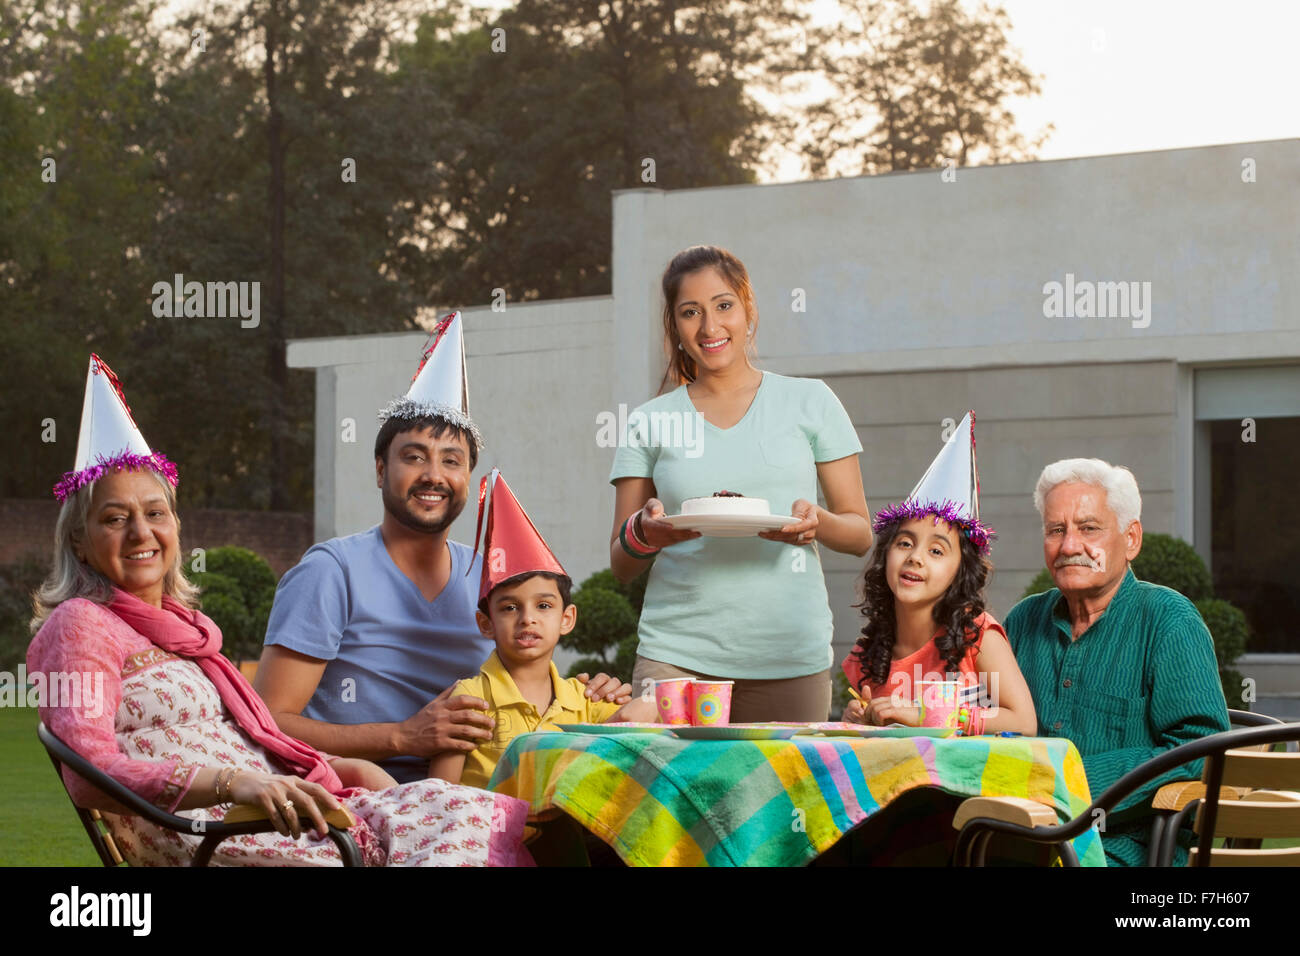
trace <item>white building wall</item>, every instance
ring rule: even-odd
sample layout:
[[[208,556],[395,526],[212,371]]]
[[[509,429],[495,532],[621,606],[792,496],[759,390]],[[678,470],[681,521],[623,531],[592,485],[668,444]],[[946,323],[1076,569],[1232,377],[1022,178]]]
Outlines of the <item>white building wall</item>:
[[[1002,617],[1042,562],[1031,490],[1041,466],[1060,457],[1097,456],[1130,466],[1139,478],[1146,528],[1194,539],[1196,471],[1193,384],[1196,369],[1300,362],[1300,139],[957,170],[954,182],[933,171],[815,182],[675,191],[631,190],[613,196],[613,297],[464,309],[472,412],[489,442],[476,474],[498,464],[577,581],[604,565],[614,499],[607,478],[613,450],[596,446],[596,415],[646,401],[658,388],[664,361],[659,276],[673,254],[691,243],[722,244],[744,260],[753,278],[760,318],[757,342],[763,368],[826,379],[844,402],[863,440],[863,480],[873,509],[906,493],[937,451],[943,420],[975,407],[984,514],[999,531],[991,606]],[[371,451],[377,408],[405,389],[417,363],[422,333],[292,342],[289,365],[318,368],[316,528],[320,538],[367,528],[381,516]],[[1078,281],[1150,282],[1149,325],[1134,317],[1047,318],[1043,286],[1069,274]],[[827,555],[837,645],[848,647],[859,627],[850,603],[860,560]],[[341,442],[340,420],[357,420],[356,443]],[[472,544],[472,507],[453,535]],[[1242,181],[1245,160],[1253,160],[1255,182]],[[793,311],[796,290],[802,290],[806,311]]]

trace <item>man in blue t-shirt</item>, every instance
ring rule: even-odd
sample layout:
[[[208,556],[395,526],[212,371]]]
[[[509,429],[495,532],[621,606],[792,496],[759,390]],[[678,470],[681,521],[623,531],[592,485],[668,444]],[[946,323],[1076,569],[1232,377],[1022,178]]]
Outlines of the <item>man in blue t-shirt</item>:
[[[255,683],[281,730],[327,753],[376,761],[399,782],[425,777],[431,756],[449,750],[469,752],[491,738],[493,723],[481,698],[449,695],[457,679],[475,676],[495,646],[475,624],[482,559],[465,546],[447,539],[450,526],[466,505],[470,475],[481,443],[477,430],[462,410],[404,398],[390,404],[375,443],[376,475],[384,506],[383,522],[368,531],[316,544],[279,582]],[[588,683],[587,696],[614,699],[630,694],[631,687],[599,674]]]

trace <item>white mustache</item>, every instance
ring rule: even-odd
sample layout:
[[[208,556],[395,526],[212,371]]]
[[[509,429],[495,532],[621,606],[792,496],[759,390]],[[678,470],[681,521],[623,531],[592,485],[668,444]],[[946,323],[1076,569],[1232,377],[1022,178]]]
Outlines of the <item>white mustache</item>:
[[[1059,568],[1070,566],[1080,566],[1095,570],[1105,570],[1104,552],[1099,559],[1095,560],[1086,554],[1082,555],[1074,555],[1062,557],[1055,562],[1054,567]]]

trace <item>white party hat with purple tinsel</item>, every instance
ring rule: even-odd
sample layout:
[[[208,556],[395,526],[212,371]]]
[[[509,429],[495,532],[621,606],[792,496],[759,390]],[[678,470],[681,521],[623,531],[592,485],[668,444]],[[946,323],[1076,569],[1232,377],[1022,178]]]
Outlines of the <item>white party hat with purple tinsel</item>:
[[[62,502],[82,488],[96,481],[108,471],[123,468],[134,470],[150,468],[162,475],[174,486],[178,483],[177,468],[165,456],[150,449],[133,419],[117,377],[99,356],[91,353],[74,469],[66,473],[54,487],[54,495]]]
[[[394,419],[438,418],[470,434],[478,448],[482,448],[482,437],[469,415],[467,378],[464,353],[461,313],[455,312],[440,320],[422,351],[422,359],[406,395],[389,402],[378,414],[381,423]]]
[[[901,504],[892,505],[878,511],[873,522],[873,529],[878,533],[898,522],[932,515],[936,521],[941,519],[962,530],[981,553],[987,554],[995,532],[979,520],[979,486],[973,425],[975,418],[973,410],[968,413],[937,455],[915,488]]]

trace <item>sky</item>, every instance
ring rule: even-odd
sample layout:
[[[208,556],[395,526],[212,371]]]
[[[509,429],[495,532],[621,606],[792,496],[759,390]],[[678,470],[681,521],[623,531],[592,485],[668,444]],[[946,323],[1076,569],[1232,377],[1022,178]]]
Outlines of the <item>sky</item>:
[[[1022,132],[1033,133],[1051,121],[1056,129],[1039,153],[1040,159],[1049,159],[1300,137],[1300,57],[1295,46],[1300,35],[1299,0],[1234,0],[1230,2],[1180,0],[1002,0],[1012,24],[1011,42],[1021,50],[1026,66],[1042,76],[1042,96],[1012,106]]]

